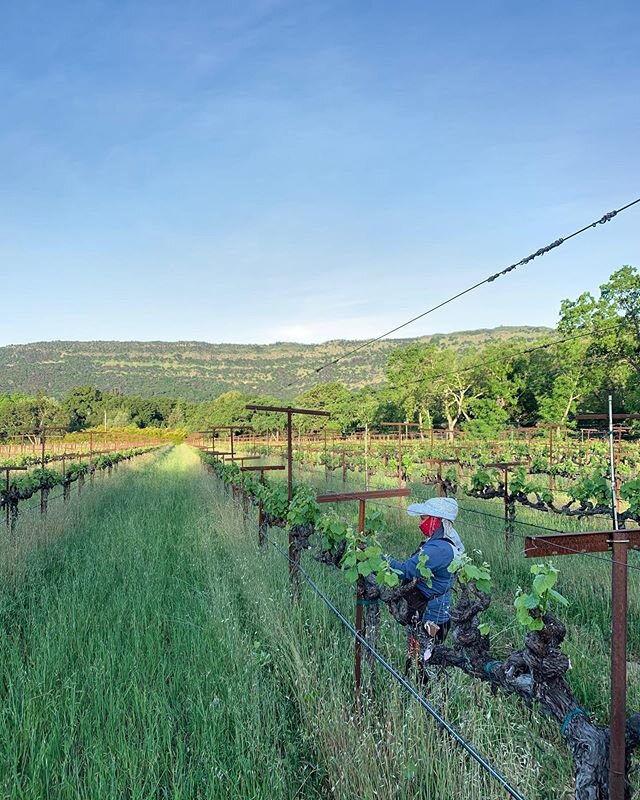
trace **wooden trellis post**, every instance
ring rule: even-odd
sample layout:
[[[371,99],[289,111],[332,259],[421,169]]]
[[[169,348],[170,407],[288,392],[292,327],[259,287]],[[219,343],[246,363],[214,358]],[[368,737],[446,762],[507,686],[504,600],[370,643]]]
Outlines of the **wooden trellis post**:
[[[402,427],[405,426],[406,437],[408,440],[408,427],[420,427],[419,423],[399,422],[384,422],[379,424],[386,427],[397,427],[398,443],[398,458],[397,475],[400,484],[402,481]]]
[[[460,480],[461,473],[460,470],[461,465],[459,459],[450,459],[428,458],[424,460],[424,464],[437,464],[437,472],[438,492],[439,496],[443,496],[444,492],[442,469],[442,464],[455,464],[458,468],[458,479]]]
[[[56,427],[54,428],[43,428],[40,433],[40,443],[41,449],[40,460],[41,470],[44,471],[46,462],[46,450],[47,434],[53,432],[66,432],[66,429],[61,427]],[[40,492],[40,508],[41,514],[46,515],[48,503],[48,494],[49,490],[42,488]]]
[[[547,429],[549,433],[549,440],[548,459],[550,472],[549,475],[549,488],[552,492],[555,488],[555,480],[553,475],[551,469],[555,462],[554,441],[554,430],[558,431],[563,430],[563,426],[555,423],[539,423],[534,427],[537,429]]]
[[[640,414],[613,414],[611,396],[609,396],[609,414],[578,414],[576,420],[609,420],[612,497],[612,514],[615,530],[527,537],[525,541],[525,557],[540,557],[578,553],[612,552],[611,607],[611,692],[610,717],[609,797],[613,800],[624,800],[626,791],[626,746],[625,739],[626,729],[627,627],[628,605],[628,548],[640,549],[640,530],[620,530],[618,524],[618,500],[616,486],[613,421],[624,419],[640,419]]]

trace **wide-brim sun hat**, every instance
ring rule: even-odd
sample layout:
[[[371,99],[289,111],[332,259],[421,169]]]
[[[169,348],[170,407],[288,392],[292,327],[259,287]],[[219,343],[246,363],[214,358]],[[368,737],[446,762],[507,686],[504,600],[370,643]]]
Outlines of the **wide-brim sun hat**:
[[[455,499],[448,497],[437,497],[431,498],[424,502],[412,504],[407,509],[407,513],[411,516],[432,516],[448,520],[452,522],[456,519],[458,512],[458,504]]]

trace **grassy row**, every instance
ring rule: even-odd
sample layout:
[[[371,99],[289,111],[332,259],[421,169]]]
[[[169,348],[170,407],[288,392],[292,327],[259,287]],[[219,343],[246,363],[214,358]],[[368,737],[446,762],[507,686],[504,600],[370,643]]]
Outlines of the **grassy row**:
[[[0,710],[0,749],[3,765],[1,791],[6,798],[98,798],[293,797],[305,778],[304,757],[290,700],[275,682],[263,679],[261,656],[253,651],[253,636],[245,633],[231,601],[216,578],[221,566],[207,544],[214,529],[192,455],[181,450],[97,488],[89,502],[77,505],[64,535],[27,554],[14,581],[3,581],[0,651],[2,699]]]

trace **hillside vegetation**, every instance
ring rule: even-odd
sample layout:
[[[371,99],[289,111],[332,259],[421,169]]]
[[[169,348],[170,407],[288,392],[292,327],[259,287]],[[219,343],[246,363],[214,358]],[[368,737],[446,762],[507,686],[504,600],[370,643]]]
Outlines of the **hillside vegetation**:
[[[314,368],[357,346],[359,341],[334,340],[310,345],[280,342],[268,345],[213,344],[202,342],[127,342],[105,341],[87,342],[57,341],[0,347],[0,392],[33,394],[42,391],[50,396],[61,398],[73,387],[88,384],[105,391],[144,396],[162,395],[196,401],[214,398],[232,388],[250,394],[267,394],[291,399],[317,381]],[[414,338],[380,341],[326,371],[325,380],[340,380],[351,390],[365,385],[378,386],[384,382],[384,369],[390,353],[401,347],[417,343],[431,343],[443,348],[450,347],[460,352],[507,340],[527,343],[550,333],[550,328],[522,326],[465,331]]]

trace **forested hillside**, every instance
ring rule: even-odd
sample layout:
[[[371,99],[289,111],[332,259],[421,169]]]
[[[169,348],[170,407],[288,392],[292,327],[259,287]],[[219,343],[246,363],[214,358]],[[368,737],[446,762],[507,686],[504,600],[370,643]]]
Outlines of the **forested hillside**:
[[[181,397],[191,401],[211,399],[232,388],[250,394],[270,394],[286,399],[294,397],[317,381],[314,370],[317,366],[357,346],[357,341],[336,340],[319,344],[278,343],[266,345],[211,344],[203,342],[124,342],[108,341],[86,342],[58,341],[0,347],[0,392],[33,393],[42,392],[61,399],[72,387],[89,384],[105,391],[129,395]],[[346,359],[325,374],[325,380],[339,380],[352,390],[366,385],[379,386],[384,382],[384,369],[390,354],[402,346],[431,343],[460,352],[506,341],[527,343],[551,332],[548,328],[523,326],[467,331],[408,339],[393,339],[381,341]]]

